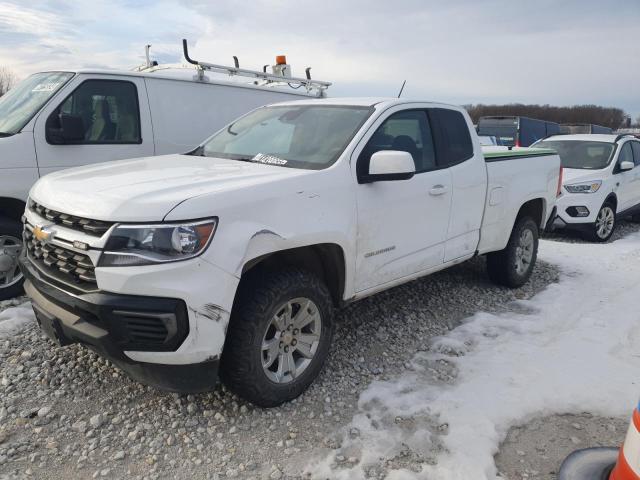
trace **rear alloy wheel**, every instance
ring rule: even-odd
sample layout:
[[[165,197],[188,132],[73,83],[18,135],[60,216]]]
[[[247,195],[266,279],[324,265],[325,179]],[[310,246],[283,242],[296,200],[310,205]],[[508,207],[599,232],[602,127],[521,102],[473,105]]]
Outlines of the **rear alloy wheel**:
[[[487,254],[487,269],[489,277],[494,283],[512,288],[520,287],[527,282],[533,270],[537,257],[539,238],[538,224],[531,217],[522,217],[516,221],[507,245],[503,250]]]
[[[609,240],[613,234],[616,226],[616,217],[613,203],[607,202],[601,208],[596,218],[592,231],[589,235],[590,239],[597,242],[605,242]]]
[[[18,261],[22,248],[21,232],[22,228],[21,222],[0,218],[0,300],[6,300],[19,295],[23,292],[22,286],[23,282],[23,276],[20,270]]]

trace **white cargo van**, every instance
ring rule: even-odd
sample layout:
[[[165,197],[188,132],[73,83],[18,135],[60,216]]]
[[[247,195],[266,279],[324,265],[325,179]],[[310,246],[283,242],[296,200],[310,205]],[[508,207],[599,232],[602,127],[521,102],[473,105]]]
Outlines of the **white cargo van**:
[[[22,280],[17,261],[21,246],[21,219],[29,190],[38,178],[53,171],[93,163],[137,157],[186,152],[194,148],[210,135],[237,117],[259,106],[275,102],[325,96],[329,83],[311,80],[308,68],[306,78],[293,78],[285,57],[279,57],[270,72],[246,70],[239,67],[237,59],[233,68],[191,60],[183,40],[185,58],[194,68],[169,68],[150,63],[141,71],[88,70],[45,72],[34,74],[17,85],[0,99],[0,300],[17,295],[21,290]]]

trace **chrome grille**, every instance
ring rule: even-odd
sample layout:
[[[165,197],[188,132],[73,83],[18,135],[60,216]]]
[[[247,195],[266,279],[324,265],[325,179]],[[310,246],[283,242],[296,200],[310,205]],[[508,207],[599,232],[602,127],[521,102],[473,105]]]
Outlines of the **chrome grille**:
[[[62,225],[68,228],[84,232],[90,235],[102,236],[114,223],[79,217],[59,212],[45,207],[31,200],[29,206],[30,210],[58,225]]]
[[[46,274],[60,281],[78,288],[82,290],[95,290],[97,286],[95,274],[95,268],[91,260],[88,256],[57,245],[47,244],[37,240],[29,229],[24,229],[24,239],[28,257]]]

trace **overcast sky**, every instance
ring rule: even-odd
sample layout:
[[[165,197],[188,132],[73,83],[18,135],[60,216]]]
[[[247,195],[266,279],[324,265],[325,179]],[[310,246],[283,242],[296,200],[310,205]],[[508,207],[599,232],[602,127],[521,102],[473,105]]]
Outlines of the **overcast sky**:
[[[329,93],[335,96],[395,96],[404,78],[408,81],[403,96],[461,104],[515,102],[566,105],[589,103],[619,107],[635,117],[640,116],[640,0],[436,0],[328,0],[178,1],[92,0],[88,2],[65,0],[19,2],[0,0],[0,66],[8,67],[21,77],[40,70],[87,67],[130,68],[142,62],[144,44],[153,43],[152,56],[163,62],[182,62],[180,38],[189,38],[194,58],[230,65],[232,55],[237,55],[243,67],[258,69],[273,61],[275,54],[286,54],[296,74],[303,75],[304,67],[312,65],[314,78],[335,82]]]

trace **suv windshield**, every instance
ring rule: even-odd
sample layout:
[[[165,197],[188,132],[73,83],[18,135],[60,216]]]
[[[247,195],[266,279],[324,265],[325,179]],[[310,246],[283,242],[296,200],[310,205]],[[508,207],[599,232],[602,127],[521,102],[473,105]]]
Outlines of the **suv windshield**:
[[[264,163],[275,165],[316,170],[325,168],[335,162],[372,111],[370,107],[321,105],[268,106],[254,111],[241,118],[209,139],[196,152],[205,156],[226,158]]]
[[[66,72],[46,72],[32,75],[16,85],[0,98],[0,136],[12,135],[20,131],[42,107],[74,74]]]
[[[613,143],[590,141],[566,140],[559,140],[557,141],[542,141],[535,144],[532,148],[549,148],[554,150],[559,154],[563,168],[579,169],[601,169],[606,167],[611,160],[615,145]]]

